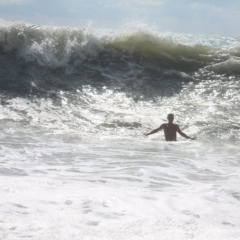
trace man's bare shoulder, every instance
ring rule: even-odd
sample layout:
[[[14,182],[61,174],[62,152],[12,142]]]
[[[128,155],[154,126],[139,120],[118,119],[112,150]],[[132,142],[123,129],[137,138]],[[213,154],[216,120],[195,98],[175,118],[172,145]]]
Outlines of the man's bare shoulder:
[[[158,130],[162,130],[168,128],[168,123],[165,123],[161,124],[159,128],[158,129]]]
[[[180,129],[178,124],[174,124],[175,129],[178,130]]]
[[[166,127],[167,127],[168,124],[166,123],[164,123],[160,125],[161,130],[162,129]]]
[[[179,127],[178,124],[172,123],[166,123],[162,125],[165,125],[163,126],[172,127]]]

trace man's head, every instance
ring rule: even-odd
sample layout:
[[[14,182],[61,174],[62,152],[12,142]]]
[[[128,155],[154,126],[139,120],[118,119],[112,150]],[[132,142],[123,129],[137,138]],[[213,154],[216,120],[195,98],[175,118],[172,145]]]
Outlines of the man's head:
[[[169,113],[167,117],[168,121],[171,123],[172,123],[174,119],[174,115],[171,113]]]

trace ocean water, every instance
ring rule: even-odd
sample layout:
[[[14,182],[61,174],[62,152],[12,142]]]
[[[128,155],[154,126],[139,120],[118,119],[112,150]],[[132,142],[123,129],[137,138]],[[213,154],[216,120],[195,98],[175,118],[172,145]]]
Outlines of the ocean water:
[[[240,37],[233,37],[163,33],[143,24],[135,24],[117,30],[101,29],[33,26],[22,22],[8,22],[1,20],[0,25],[0,208],[0,239],[67,240],[89,239],[106,240],[130,239],[173,240],[233,240],[240,239],[240,165]],[[164,142],[163,131],[145,138],[143,134],[160,126],[170,112],[175,114],[175,121],[186,134],[198,138],[193,141],[178,136],[178,142]]]

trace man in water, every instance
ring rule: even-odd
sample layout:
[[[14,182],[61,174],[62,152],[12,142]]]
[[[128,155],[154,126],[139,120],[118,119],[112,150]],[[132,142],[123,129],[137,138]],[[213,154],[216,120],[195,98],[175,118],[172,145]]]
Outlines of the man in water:
[[[148,133],[144,134],[146,136],[156,133],[161,130],[164,130],[165,140],[168,141],[176,141],[177,139],[177,132],[182,136],[188,139],[194,140],[196,138],[191,138],[181,131],[178,125],[173,123],[174,117],[174,115],[170,113],[167,117],[168,121],[168,123],[163,124],[158,128]]]

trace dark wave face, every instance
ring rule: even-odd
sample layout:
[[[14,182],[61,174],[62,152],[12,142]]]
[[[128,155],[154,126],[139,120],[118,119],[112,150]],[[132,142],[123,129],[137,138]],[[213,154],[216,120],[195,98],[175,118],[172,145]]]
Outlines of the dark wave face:
[[[6,122],[13,121],[23,127],[23,123],[29,126],[48,130],[77,132],[103,132],[111,134],[117,131],[119,135],[136,135],[143,126],[151,127],[151,122],[158,123],[165,119],[168,112],[175,112],[178,116],[178,121],[192,133],[206,139],[210,137],[214,139],[220,139],[235,142],[239,142],[239,91],[240,69],[240,49],[239,38],[186,35],[163,34],[145,29],[109,31],[110,30],[43,27],[33,26],[22,23],[2,23],[0,27],[0,87],[2,114],[1,119]],[[188,129],[188,120],[193,127]]]

